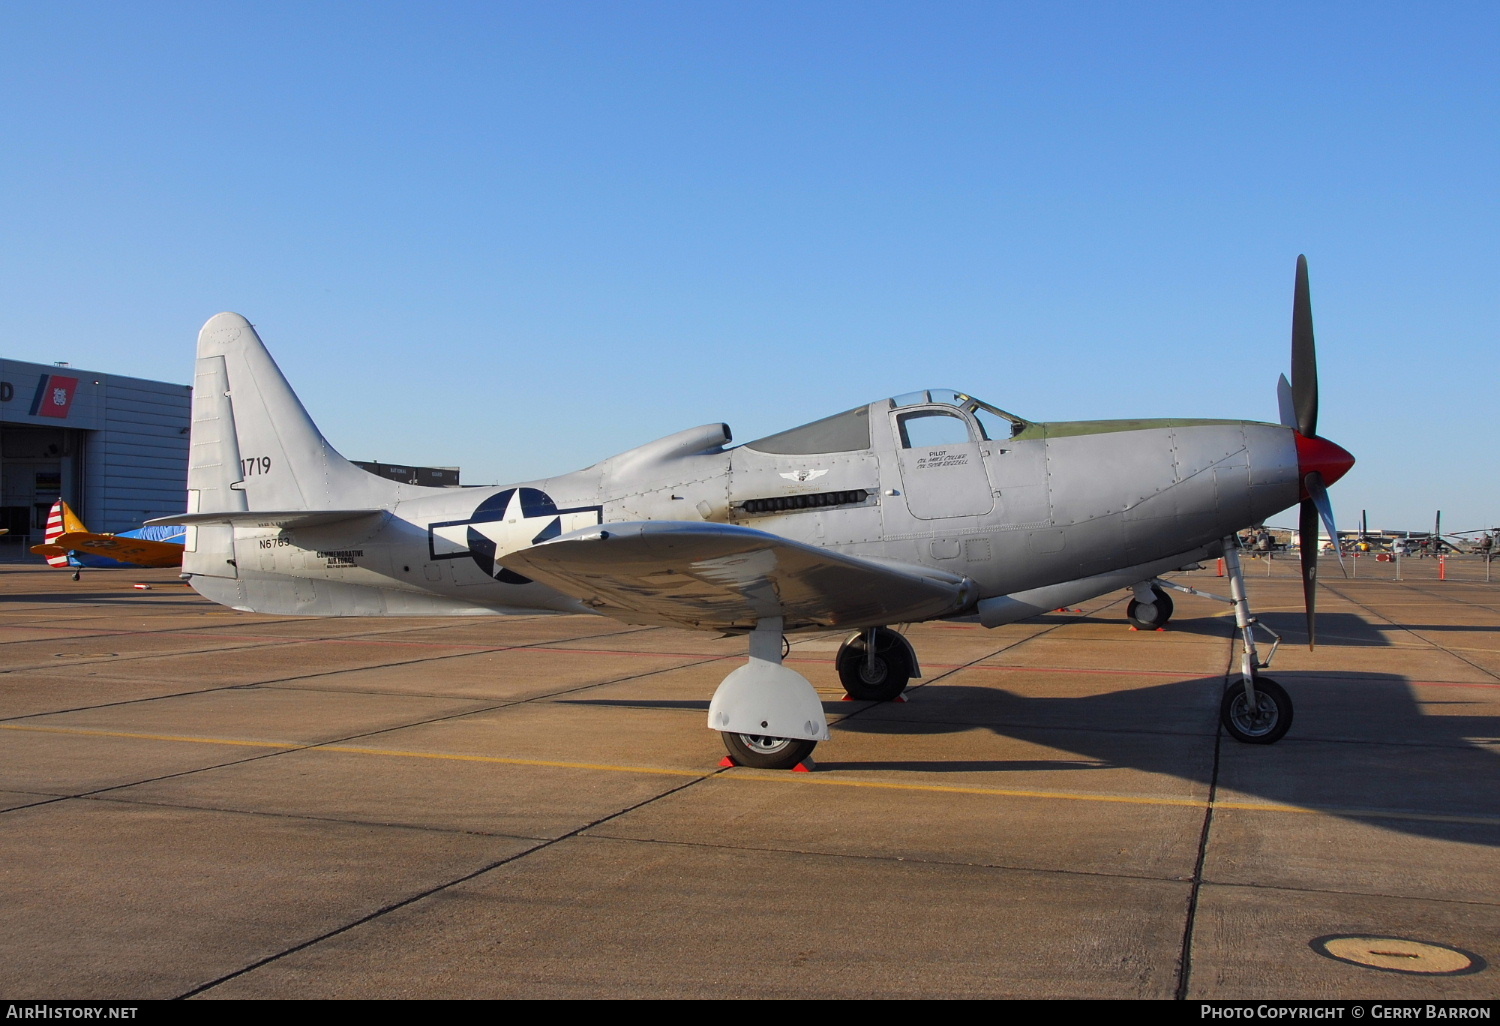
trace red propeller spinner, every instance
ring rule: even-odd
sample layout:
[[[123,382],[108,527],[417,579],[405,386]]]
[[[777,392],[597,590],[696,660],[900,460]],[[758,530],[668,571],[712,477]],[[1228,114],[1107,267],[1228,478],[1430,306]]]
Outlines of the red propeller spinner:
[[[1350,453],[1337,444],[1319,436],[1308,437],[1298,432],[1294,432],[1298,461],[1298,480],[1305,482],[1307,475],[1312,472],[1319,472],[1325,487],[1333,484],[1346,474],[1356,461]],[[1310,498],[1304,482],[1301,489],[1300,499]]]

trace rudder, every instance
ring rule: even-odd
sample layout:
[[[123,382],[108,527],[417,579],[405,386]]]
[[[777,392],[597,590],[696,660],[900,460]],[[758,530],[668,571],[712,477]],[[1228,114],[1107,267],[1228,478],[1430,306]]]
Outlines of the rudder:
[[[86,528],[63,499],[58,499],[50,509],[42,545],[52,545],[62,534],[75,533],[86,533]],[[65,552],[54,555],[47,555],[46,560],[48,565],[59,568],[65,568],[70,565],[68,557]]]
[[[323,437],[250,323],[237,313],[221,313],[210,319],[199,332],[189,489],[198,492],[199,512],[264,510],[335,509],[355,501],[379,503],[396,499],[399,490],[348,462]]]

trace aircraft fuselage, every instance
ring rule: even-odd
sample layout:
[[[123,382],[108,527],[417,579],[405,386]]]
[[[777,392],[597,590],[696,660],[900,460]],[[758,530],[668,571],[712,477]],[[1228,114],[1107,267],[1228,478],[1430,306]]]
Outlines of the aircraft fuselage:
[[[724,424],[687,430],[566,475],[494,489],[410,489],[381,513],[319,527],[234,526],[231,554],[213,551],[184,565],[196,589],[219,602],[264,612],[327,615],[588,612],[581,602],[502,567],[497,558],[553,537],[600,524],[657,520],[736,524],[852,556],[931,568],[971,578],[978,598],[1011,594],[1194,552],[1298,502],[1298,457],[1294,431],[1278,425],[1243,421],[1148,420],[1026,424],[1015,437],[990,441],[976,418],[950,404],[881,401],[825,421],[730,449]],[[914,437],[936,423],[950,440],[935,442]],[[255,509],[256,474],[242,482]],[[839,446],[837,452],[796,451],[820,445]]]

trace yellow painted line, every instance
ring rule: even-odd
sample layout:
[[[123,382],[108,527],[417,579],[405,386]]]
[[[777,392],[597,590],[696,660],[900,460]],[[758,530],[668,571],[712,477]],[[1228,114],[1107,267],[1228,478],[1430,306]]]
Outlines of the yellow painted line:
[[[837,779],[798,773],[761,773],[743,769],[719,776],[726,781],[782,783],[911,792],[939,793],[1188,808],[1297,814],[1319,814],[1355,818],[1369,818],[1489,826],[1500,825],[1500,816],[1463,816],[1374,809],[1301,806],[1281,804],[1133,796]],[[548,760],[539,760],[346,746],[257,741],[0,723],[0,729],[57,734],[271,748],[293,751],[329,752],[420,759],[705,778],[712,774],[703,771]]]
[[[326,745],[322,746],[302,746],[311,750],[438,760],[486,763],[508,765],[579,769],[644,774],[695,777],[705,777],[710,774],[701,771],[542,760],[530,760],[496,757],[364,748],[346,746]]]
[[[153,740],[285,749],[291,750],[308,747],[300,744],[184,736],[96,730],[87,729],[7,724],[0,724],[0,728],[16,731]]]
[[[392,750],[349,746],[257,741],[219,738],[108,731],[88,729],[7,724],[0,724],[0,728],[10,730],[83,736],[106,737],[282,749],[288,751],[317,751],[510,765],[548,767],[691,777],[703,777],[709,775],[701,771],[542,760],[532,760],[484,756]]]

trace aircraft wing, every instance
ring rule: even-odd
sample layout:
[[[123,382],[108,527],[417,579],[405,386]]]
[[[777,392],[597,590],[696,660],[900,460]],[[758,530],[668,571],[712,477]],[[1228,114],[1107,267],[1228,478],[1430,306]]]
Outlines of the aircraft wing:
[[[974,587],[967,578],[938,570],[849,556],[736,525],[664,521],[606,524],[577,531],[498,557],[503,566],[576,598],[598,612],[627,622],[713,629],[750,629],[760,618],[783,616],[786,629],[811,626],[858,627],[921,620],[959,611],[974,599]]]
[[[187,513],[147,520],[144,526],[178,525],[191,526],[230,524],[242,527],[311,527],[382,514],[385,510],[374,508],[370,509],[336,510],[251,511],[230,511],[214,513]]]
[[[45,556],[60,555],[75,552],[104,557],[121,563],[144,567],[169,567],[181,565],[185,549],[183,544],[114,535],[83,532],[72,532],[59,535],[49,543],[33,546],[31,551]]]

